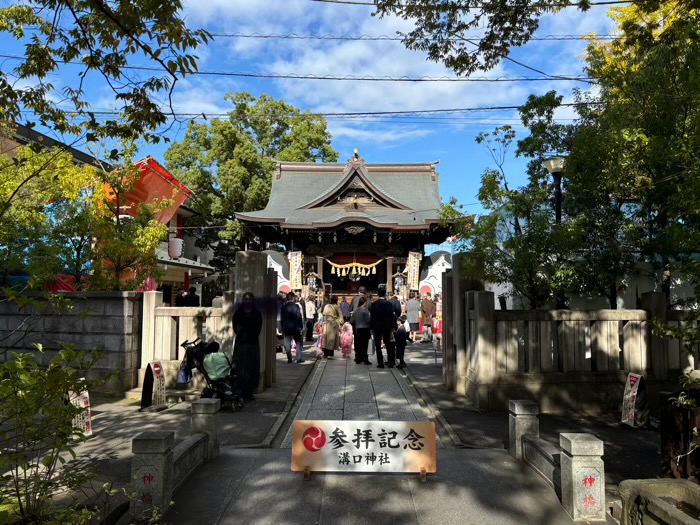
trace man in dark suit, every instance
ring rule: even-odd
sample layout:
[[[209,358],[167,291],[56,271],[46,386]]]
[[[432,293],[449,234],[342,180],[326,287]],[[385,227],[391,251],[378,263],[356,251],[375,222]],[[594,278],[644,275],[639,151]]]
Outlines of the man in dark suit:
[[[384,368],[384,361],[381,346],[383,341],[387,351],[387,367],[393,368],[395,364],[395,348],[392,333],[396,326],[396,317],[393,306],[386,298],[386,288],[380,287],[378,291],[378,299],[370,306],[371,324],[374,335],[374,341],[378,363],[378,368]]]
[[[395,314],[398,320],[402,313],[402,308],[400,300],[396,292],[393,292],[392,296],[390,300],[391,303]]]
[[[293,339],[296,345],[296,358],[297,363],[303,363],[303,340],[302,336],[303,324],[302,314],[296,296],[292,291],[287,294],[287,302],[282,306],[281,313],[281,328],[284,335],[286,353],[289,363],[292,363],[292,356],[291,349]]]
[[[190,287],[188,295],[185,298],[185,306],[192,307],[200,307],[200,297],[196,293],[196,287]]]

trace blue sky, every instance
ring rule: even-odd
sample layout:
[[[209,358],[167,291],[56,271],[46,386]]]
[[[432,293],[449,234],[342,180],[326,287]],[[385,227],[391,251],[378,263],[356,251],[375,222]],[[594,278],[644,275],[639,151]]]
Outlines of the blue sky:
[[[520,105],[530,93],[541,94],[553,89],[570,98],[573,87],[586,88],[586,84],[564,81],[498,83],[322,81],[290,79],[265,80],[234,77],[195,76],[179,82],[174,93],[174,105],[177,111],[189,113],[221,113],[229,109],[223,97],[228,92],[247,91],[255,95],[266,93],[303,109],[322,112],[398,111]],[[443,201],[454,195],[471,213],[480,211],[476,197],[481,173],[493,163],[486,151],[473,141],[477,134],[503,124],[519,125],[516,111],[495,112],[421,117],[362,120],[328,120],[334,146],[344,163],[356,148],[368,163],[403,163],[440,161],[438,168]],[[200,70],[295,74],[412,77],[453,77],[453,73],[439,64],[427,61],[423,52],[406,50],[398,41],[361,41],[270,39],[217,37],[208,47],[198,49]],[[309,0],[193,0],[186,6],[185,15],[191,28],[201,27],[213,32],[272,34],[395,35],[397,31],[411,29],[412,23],[395,17],[380,19],[371,16],[372,7],[313,2]],[[550,74],[577,75],[581,73],[585,42],[578,40],[560,41],[535,41],[512,51],[511,57]],[[613,29],[604,7],[595,7],[585,14],[571,8],[544,18],[537,35],[607,34]],[[87,97],[95,109],[113,109],[114,99],[105,83],[94,77],[86,86]],[[536,75],[512,63],[503,62],[492,71],[472,75],[476,77],[532,76]],[[524,161],[511,155],[505,166],[511,184],[524,183]],[[75,68],[66,67],[61,74],[51,79],[58,89],[74,81]],[[162,161],[166,145],[143,147],[139,154],[153,156]],[[185,128],[183,124],[170,129],[167,135],[174,141],[182,137]],[[21,51],[17,45],[0,38],[4,54]],[[568,120],[574,116],[571,110],[563,109],[557,117]],[[6,59],[0,65],[6,72],[17,63]]]

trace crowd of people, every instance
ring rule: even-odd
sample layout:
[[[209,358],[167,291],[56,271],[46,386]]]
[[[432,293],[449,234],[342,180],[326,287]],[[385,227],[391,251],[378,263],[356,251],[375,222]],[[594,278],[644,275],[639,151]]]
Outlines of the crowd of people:
[[[313,341],[314,332],[318,335],[317,346],[317,357],[332,359],[338,350],[343,358],[349,358],[354,351],[354,363],[370,365],[370,348],[375,349],[378,368],[406,367],[404,358],[406,345],[414,341],[420,332],[421,320],[423,325],[423,340],[432,341],[432,327],[436,314],[436,303],[429,292],[422,297],[413,291],[405,302],[395,293],[388,297],[385,289],[381,287],[375,296],[361,286],[355,296],[331,296],[322,301],[316,296],[301,297],[293,292],[278,296],[278,330],[283,339],[288,362],[304,363],[303,352],[304,339],[308,342]]]
[[[432,327],[436,314],[436,304],[429,292],[421,298],[412,292],[405,303],[395,294],[388,298],[385,289],[380,288],[376,295],[369,293],[365,287],[360,287],[356,296],[333,296],[321,302],[313,294],[304,299],[292,292],[278,296],[278,331],[283,339],[288,362],[304,363],[303,344],[314,340],[312,335],[317,334],[317,358],[333,359],[336,351],[340,351],[342,358],[350,358],[354,351],[354,363],[370,365],[369,354],[376,352],[377,368],[406,367],[404,358],[406,345],[415,340],[422,320],[424,340],[432,340]],[[233,314],[232,324],[236,336],[234,344],[233,363],[236,369],[242,397],[250,402],[255,399],[253,393],[258,385],[260,365],[259,337],[263,322],[262,313],[255,307],[255,296],[247,291]],[[192,290],[189,295],[192,301],[196,295]],[[370,352],[371,345],[375,351]],[[385,362],[383,349],[387,358]]]

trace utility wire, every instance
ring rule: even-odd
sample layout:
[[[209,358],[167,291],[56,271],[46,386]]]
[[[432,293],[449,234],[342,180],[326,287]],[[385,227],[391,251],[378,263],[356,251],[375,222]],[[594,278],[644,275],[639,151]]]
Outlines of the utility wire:
[[[573,76],[513,77],[506,76],[494,77],[413,77],[405,76],[399,77],[362,75],[364,76],[344,75],[284,74],[260,72],[247,72],[203,70],[188,73],[187,75],[237,77],[267,79],[321,80],[328,81],[360,81],[383,82],[406,82],[410,83],[429,82],[462,82],[471,83],[484,82],[488,83],[505,82],[528,82],[562,80],[590,83],[592,79],[582,76]],[[125,65],[120,69],[125,69],[141,71],[162,71],[162,68],[153,66]],[[19,55],[10,55],[0,54],[1,59],[23,60],[27,58]],[[64,64],[86,66],[80,61],[59,61]]]
[[[350,41],[380,41],[403,42],[403,37],[384,35],[345,35],[302,33],[252,33],[230,32],[211,32],[211,36],[219,38],[275,39],[325,40]],[[622,36],[604,35],[595,35],[589,36],[569,34],[561,34],[559,35],[545,35],[529,38],[530,41],[566,41],[589,40],[593,39],[600,40],[613,40],[622,39]],[[483,38],[483,35],[470,35],[465,38],[479,39]],[[462,39],[452,38],[448,38],[444,41],[457,41]]]
[[[535,3],[527,7],[544,9],[551,8],[581,7],[596,6],[621,5],[631,4],[631,0],[605,0],[594,2],[565,2],[557,4],[539,3]],[[418,7],[437,10],[467,10],[482,9],[490,4],[478,4],[462,6],[454,3],[437,5],[428,3],[424,4],[416,3],[414,4],[399,4],[390,6],[399,9],[404,9],[414,7]],[[308,0],[312,2],[331,4],[366,6],[379,7],[376,2],[372,1],[350,0]]]
[[[444,114],[500,111],[519,110],[523,105],[509,105],[507,106],[495,106],[439,109],[388,111],[354,112],[301,112],[297,114],[291,113],[266,113],[255,111],[242,116],[241,120],[252,116],[281,118],[288,117],[312,118],[316,117],[331,118],[361,118],[383,116],[439,115]],[[188,112],[173,112],[168,116],[183,117],[200,117],[205,116],[211,118],[238,118],[230,113],[212,113],[200,112],[196,113]],[[601,102],[574,102],[570,103],[562,103],[557,107],[576,107],[601,105]],[[81,114],[90,114],[106,116],[119,116],[119,112],[98,110],[94,111],[83,110]],[[63,109],[68,112],[72,109]],[[34,113],[31,111],[24,111],[28,113]]]

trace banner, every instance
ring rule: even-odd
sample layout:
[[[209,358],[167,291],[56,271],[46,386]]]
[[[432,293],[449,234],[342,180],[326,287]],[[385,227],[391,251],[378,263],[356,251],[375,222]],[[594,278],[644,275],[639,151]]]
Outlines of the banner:
[[[648,400],[643,376],[629,372],[625,387],[623,398],[622,415],[621,422],[632,427],[647,427],[649,416]]]
[[[408,288],[411,290],[419,290],[420,268],[420,264],[422,256],[421,252],[409,252],[408,259],[407,268]]]
[[[79,393],[71,390],[69,393],[70,402],[75,406],[82,409],[82,412],[75,416],[73,420],[73,427],[79,428],[84,435],[88,437],[92,435],[91,414],[89,395],[87,391]]]
[[[434,423],[410,421],[347,421],[301,420],[294,422],[292,448],[292,471],[304,472],[308,467],[309,471],[378,473],[401,472],[436,473],[436,436]]]
[[[303,257],[302,252],[298,251],[294,252],[289,252],[288,257],[289,263],[290,278],[289,276],[291,290],[297,290],[302,288],[302,277]]]

